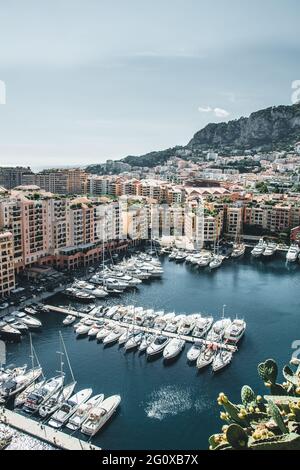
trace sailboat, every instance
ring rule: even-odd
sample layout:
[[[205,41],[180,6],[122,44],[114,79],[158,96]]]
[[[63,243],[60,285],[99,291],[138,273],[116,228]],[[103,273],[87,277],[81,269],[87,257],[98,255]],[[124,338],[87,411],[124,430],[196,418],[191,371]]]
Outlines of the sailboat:
[[[70,362],[63,339],[61,332],[59,332],[60,342],[60,351],[57,353],[60,354],[60,377],[65,379],[66,374],[64,373],[63,366],[64,368],[63,356],[65,356],[67,361],[68,366],[71,377],[70,384],[63,386],[63,383],[60,388],[59,388],[40,405],[39,409],[39,413],[41,417],[47,417],[54,413],[65,401],[69,399],[75,389],[76,383]]]
[[[221,266],[222,262],[223,262],[223,258],[219,253],[219,242],[218,240],[217,247],[217,251],[215,248],[216,248],[216,244],[214,248],[214,252],[214,253],[212,261],[210,261],[209,266],[211,269],[215,269]]]
[[[238,217],[236,229],[236,236],[235,241],[233,245],[233,250],[231,254],[231,257],[234,258],[238,258],[244,255],[246,248],[245,244],[241,242],[241,231],[242,223],[240,219],[240,214]],[[240,227],[240,231],[239,229]]]

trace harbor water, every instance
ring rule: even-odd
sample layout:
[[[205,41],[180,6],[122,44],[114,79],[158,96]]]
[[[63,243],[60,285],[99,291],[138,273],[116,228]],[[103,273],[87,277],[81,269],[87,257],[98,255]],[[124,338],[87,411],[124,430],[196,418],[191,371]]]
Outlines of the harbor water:
[[[99,302],[106,304],[132,304],[171,312],[212,314],[217,321],[221,316],[223,304],[227,305],[224,314],[233,318],[237,315],[247,321],[247,330],[229,367],[213,375],[210,367],[200,372],[195,367],[188,364],[186,357],[189,344],[178,359],[169,364],[164,364],[162,357],[149,361],[139,351],[126,353],[117,345],[106,347],[86,337],[77,340],[72,327],[62,327],[63,315],[56,313],[44,313],[39,316],[43,323],[42,330],[32,335],[36,352],[47,376],[52,376],[59,367],[59,358],[56,352],[59,347],[58,331],[61,329],[78,385],[77,389],[93,387],[94,393],[103,393],[107,396],[120,393],[122,399],[121,406],[116,414],[93,440],[94,444],[105,449],[204,449],[208,448],[208,437],[222,427],[219,417],[220,409],[216,403],[217,394],[223,390],[234,401],[239,400],[239,392],[242,385],[250,384],[257,393],[265,393],[265,389],[257,374],[257,363],[271,357],[277,360],[280,368],[289,360],[292,353],[292,343],[300,338],[300,300],[298,295],[300,284],[300,266],[296,264],[287,266],[282,255],[277,255],[273,260],[253,259],[247,253],[243,258],[226,260],[220,268],[212,272],[206,268],[201,270],[185,264],[176,264],[164,258],[163,263],[164,273],[163,278],[144,283],[137,291],[129,291],[123,295]],[[21,343],[8,345],[7,362],[20,365],[28,361],[29,339],[25,337]],[[56,295],[50,302],[55,305],[70,304],[63,295]]]

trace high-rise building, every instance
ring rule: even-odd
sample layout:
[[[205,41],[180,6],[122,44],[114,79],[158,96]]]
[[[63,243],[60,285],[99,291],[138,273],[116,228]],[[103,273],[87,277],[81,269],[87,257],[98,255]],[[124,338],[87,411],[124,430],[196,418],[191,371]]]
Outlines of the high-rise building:
[[[23,178],[25,175],[29,175],[33,174],[30,168],[31,167],[0,167],[0,186],[1,186],[7,189],[11,189],[20,185],[23,184]]]
[[[7,231],[2,231],[0,234],[0,297],[3,297],[9,294],[15,287],[15,272],[14,267],[13,244],[13,236],[11,232]]]

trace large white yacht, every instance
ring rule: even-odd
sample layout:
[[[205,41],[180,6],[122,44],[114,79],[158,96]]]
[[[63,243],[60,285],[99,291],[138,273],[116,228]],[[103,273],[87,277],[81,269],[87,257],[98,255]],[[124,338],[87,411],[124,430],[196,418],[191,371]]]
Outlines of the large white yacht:
[[[298,256],[300,252],[298,245],[294,244],[292,245],[291,245],[287,253],[286,258],[287,262],[294,262],[296,261]]]
[[[245,332],[246,328],[246,322],[242,319],[240,319],[236,318],[226,329],[224,335],[224,340],[225,340],[236,343],[241,339]]]
[[[262,238],[258,241],[260,242],[252,249],[251,253],[253,257],[260,257],[264,252],[266,248],[266,245],[263,239]]]

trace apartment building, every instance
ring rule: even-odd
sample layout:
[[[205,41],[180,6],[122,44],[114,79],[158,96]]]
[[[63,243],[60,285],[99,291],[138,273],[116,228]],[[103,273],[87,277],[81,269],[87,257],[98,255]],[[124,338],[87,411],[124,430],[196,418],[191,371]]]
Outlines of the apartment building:
[[[23,185],[36,185],[45,191],[57,194],[83,194],[87,192],[88,182],[88,176],[83,169],[55,169],[53,170],[46,170],[36,174],[23,175]]]
[[[23,178],[27,175],[31,175],[32,173],[30,167],[0,167],[0,186],[1,186],[7,189],[11,189],[23,184]]]
[[[15,273],[14,266],[13,243],[13,234],[8,231],[2,231],[0,234],[0,296],[3,297],[9,294],[15,287]]]
[[[225,211],[226,215],[225,220],[225,233],[230,236],[237,236],[242,233],[243,229],[243,214],[244,208],[242,207],[233,207],[227,206]]]

